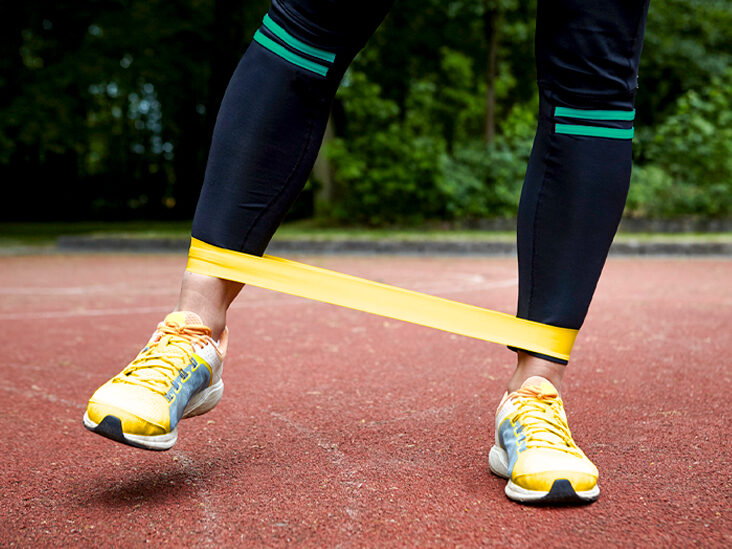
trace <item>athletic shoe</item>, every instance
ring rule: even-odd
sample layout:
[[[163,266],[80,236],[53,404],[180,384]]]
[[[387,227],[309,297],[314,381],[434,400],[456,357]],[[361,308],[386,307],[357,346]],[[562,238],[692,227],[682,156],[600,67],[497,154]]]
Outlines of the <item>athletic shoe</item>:
[[[227,340],[226,329],[217,344],[211,337],[211,330],[203,324],[199,316],[190,312],[175,312],[168,315],[136,358],[120,373],[99,388],[90,399],[83,421],[87,429],[118,442],[149,450],[165,450],[171,448],[177,440],[177,424],[180,419],[199,415],[209,411],[220,401],[223,392],[222,369]]]
[[[493,473],[509,480],[504,492],[510,499],[526,503],[543,503],[556,504],[589,503],[596,500],[599,495],[597,468],[578,447],[571,436],[562,402],[555,387],[544,378],[536,376],[527,379],[519,390],[510,394],[505,394],[498,408],[496,416],[495,445],[490,449],[489,460],[490,468]]]

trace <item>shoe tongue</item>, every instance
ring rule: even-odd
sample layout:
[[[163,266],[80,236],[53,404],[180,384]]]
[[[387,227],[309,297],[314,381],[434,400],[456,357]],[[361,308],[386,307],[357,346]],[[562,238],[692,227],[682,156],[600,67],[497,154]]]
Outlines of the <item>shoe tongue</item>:
[[[203,325],[201,318],[195,313],[187,311],[177,311],[166,315],[164,322],[168,324],[173,324],[182,327],[188,325]]]
[[[524,381],[521,388],[535,393],[537,398],[558,398],[558,392],[554,386],[545,378],[538,376],[533,376]]]

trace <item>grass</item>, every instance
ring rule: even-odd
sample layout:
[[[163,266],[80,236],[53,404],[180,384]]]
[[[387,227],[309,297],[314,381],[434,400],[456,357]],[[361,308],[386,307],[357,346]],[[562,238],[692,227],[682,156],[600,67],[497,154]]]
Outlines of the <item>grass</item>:
[[[57,238],[62,235],[128,236],[140,238],[185,237],[190,234],[191,221],[144,221],[110,222],[93,221],[88,222],[10,223],[0,223],[0,246],[50,246],[55,245]]]
[[[52,247],[60,235],[88,235],[94,237],[141,238],[187,238],[190,234],[191,221],[131,221],[127,222],[19,223],[0,223],[0,247],[27,246]],[[286,223],[276,232],[275,239],[286,240],[357,240],[466,241],[495,241],[512,242],[515,238],[514,231],[458,230],[429,228],[425,229],[405,229],[322,227],[309,220]],[[732,232],[720,233],[619,233],[617,241],[664,242],[732,242]]]

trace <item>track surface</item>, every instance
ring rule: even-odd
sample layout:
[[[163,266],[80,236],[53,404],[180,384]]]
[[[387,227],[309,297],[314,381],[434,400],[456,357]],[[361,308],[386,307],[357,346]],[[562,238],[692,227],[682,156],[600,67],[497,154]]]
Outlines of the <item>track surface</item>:
[[[730,357],[732,353],[732,262],[727,260],[611,259],[577,344],[564,390],[571,427],[579,444],[600,468],[602,493],[597,504],[578,508],[526,508],[504,498],[504,482],[487,471],[493,412],[510,372],[513,354],[500,346],[254,288],[247,289],[230,312],[231,345],[224,372],[226,390],[221,404],[209,414],[182,422],[177,446],[165,453],[145,452],[120,445],[85,431],[80,423],[87,397],[132,358],[174,302],[184,256],[92,256],[0,257],[0,324],[4,340],[3,382],[0,386],[0,546],[137,546],[166,543],[177,546],[282,546],[298,544],[309,547],[492,546],[618,546],[729,547],[732,543],[730,464]],[[306,262],[506,312],[513,312],[516,292],[514,259],[339,257],[299,257]]]

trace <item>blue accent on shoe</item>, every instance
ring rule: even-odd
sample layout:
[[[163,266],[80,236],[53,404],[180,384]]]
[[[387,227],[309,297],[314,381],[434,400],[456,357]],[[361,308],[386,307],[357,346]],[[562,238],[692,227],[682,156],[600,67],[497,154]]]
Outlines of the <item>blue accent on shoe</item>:
[[[523,426],[518,424],[517,428],[509,419],[505,419],[499,427],[499,441],[500,445],[506,452],[509,460],[508,467],[509,478],[518,459],[518,453],[526,449],[525,440],[525,435],[523,435]]]
[[[170,408],[170,429],[173,430],[182,416],[185,408],[192,397],[199,392],[210,385],[211,377],[210,371],[206,364],[200,361],[195,357],[191,357],[189,364],[182,370],[172,383],[172,386],[165,396],[168,401],[172,401]]]

